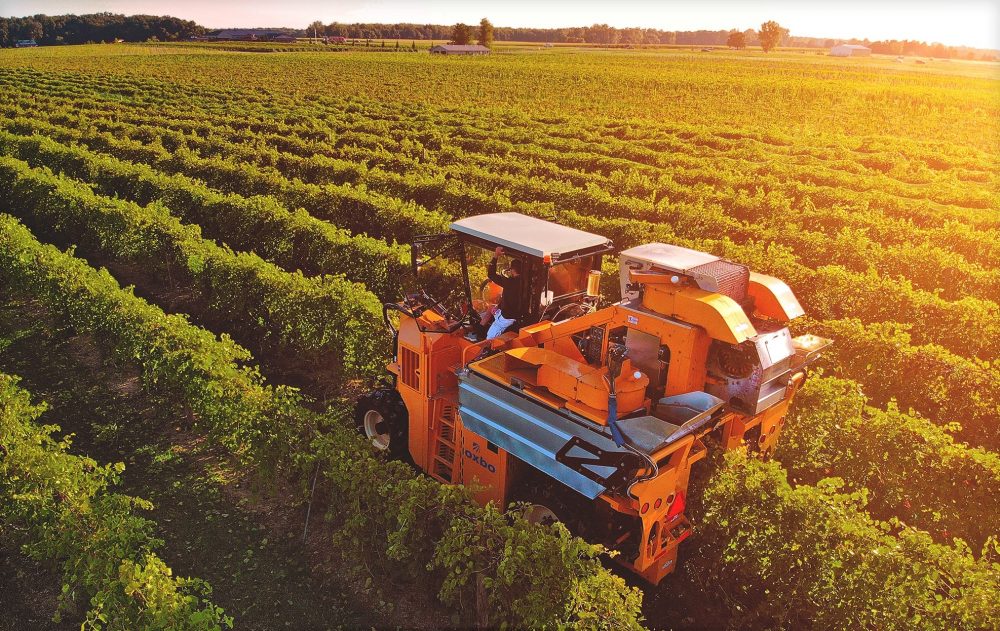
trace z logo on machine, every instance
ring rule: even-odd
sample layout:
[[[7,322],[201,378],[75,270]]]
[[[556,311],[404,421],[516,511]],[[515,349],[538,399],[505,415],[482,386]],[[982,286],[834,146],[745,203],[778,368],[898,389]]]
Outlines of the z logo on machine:
[[[494,465],[487,462],[478,454],[480,447],[479,443],[473,442],[473,450],[465,449],[464,452],[465,457],[480,465],[482,467],[491,473],[496,473],[496,468]]]

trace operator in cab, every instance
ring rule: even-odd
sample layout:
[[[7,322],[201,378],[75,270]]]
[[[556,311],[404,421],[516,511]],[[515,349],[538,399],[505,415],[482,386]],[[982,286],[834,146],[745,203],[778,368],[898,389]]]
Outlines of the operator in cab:
[[[503,288],[498,309],[494,315],[494,320],[487,333],[487,339],[494,339],[503,333],[518,319],[523,315],[522,302],[522,294],[521,261],[515,258],[511,260],[508,270],[509,276],[505,277],[497,272],[498,257],[504,254],[503,247],[497,247],[487,269],[487,275],[489,280]]]

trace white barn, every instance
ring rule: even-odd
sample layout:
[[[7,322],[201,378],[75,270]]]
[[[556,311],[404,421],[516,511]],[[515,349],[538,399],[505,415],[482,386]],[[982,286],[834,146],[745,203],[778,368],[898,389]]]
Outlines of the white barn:
[[[473,55],[486,55],[490,53],[490,49],[481,45],[462,45],[446,44],[433,46],[430,50],[430,54]]]
[[[829,55],[840,57],[846,57],[871,56],[871,49],[862,45],[843,44],[832,47]]]

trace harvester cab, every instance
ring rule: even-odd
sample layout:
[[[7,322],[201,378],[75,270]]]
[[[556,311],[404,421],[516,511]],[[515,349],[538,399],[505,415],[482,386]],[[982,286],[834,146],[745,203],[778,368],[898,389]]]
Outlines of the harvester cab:
[[[411,247],[413,274],[419,279],[424,268],[440,258],[458,260],[460,277],[440,302],[433,300],[430,304],[442,306],[453,327],[459,321],[466,326],[464,334],[475,342],[484,337],[484,321],[490,318],[502,289],[483,275],[484,262],[498,247],[503,249],[505,259],[518,260],[524,282],[520,284],[521,295],[517,302],[525,307],[516,324],[519,327],[547,320],[557,321],[592,310],[597,304],[602,256],[612,250],[612,241],[600,236],[516,213],[497,213],[470,217],[454,222],[450,233],[417,237]],[[422,290],[408,299],[423,304],[430,296]],[[462,303],[455,309],[452,297],[461,290]],[[463,316],[454,319],[454,311]],[[437,288],[444,282],[438,277]]]
[[[650,243],[620,252],[621,301],[601,308],[598,304],[602,257],[613,248],[604,237],[515,213],[474,216],[454,222],[450,234],[418,239],[413,248],[415,269],[440,256],[459,259],[461,306],[452,307],[422,291],[386,308],[387,322],[394,335],[395,353],[388,367],[394,385],[374,391],[358,402],[358,425],[375,446],[407,460],[441,482],[470,485],[480,502],[527,501],[532,517],[561,520],[583,537],[620,551],[617,560],[655,585],[674,568],[678,546],[692,531],[684,512],[690,468],[708,454],[704,438],[711,433],[725,450],[748,443],[765,453],[774,448],[794,393],[804,380],[805,370],[829,341],[807,335],[793,339],[786,324],[803,312],[787,284],[712,255],[668,244]],[[474,290],[473,277],[497,247],[521,261],[524,315],[498,339],[484,340],[484,322],[498,293],[485,282]],[[388,314],[398,312],[398,325]]]

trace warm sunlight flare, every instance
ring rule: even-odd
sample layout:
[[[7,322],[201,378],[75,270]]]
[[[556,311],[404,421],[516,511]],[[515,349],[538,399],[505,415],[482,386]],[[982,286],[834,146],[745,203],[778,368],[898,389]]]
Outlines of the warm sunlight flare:
[[[166,5],[156,0],[6,0],[0,10],[5,16],[109,11],[125,13],[171,14],[212,27],[302,27],[314,21],[453,24],[462,21],[473,25],[485,16],[498,26],[559,28],[603,23],[619,27],[641,27],[674,30],[756,29],[766,20],[775,19],[797,36],[849,39],[907,39],[991,49],[1000,49],[1000,4],[992,0],[911,1],[897,0],[809,0],[765,0],[757,3],[740,0],[539,0],[433,0],[414,2],[407,0],[345,0],[334,2],[319,0],[289,0],[282,2],[244,2],[240,0],[175,0]]]
[[[760,1],[574,1],[41,1],[5,0],[0,18],[0,629],[182,631],[376,629],[571,629],[575,631],[1000,631],[1000,59],[995,2]]]

